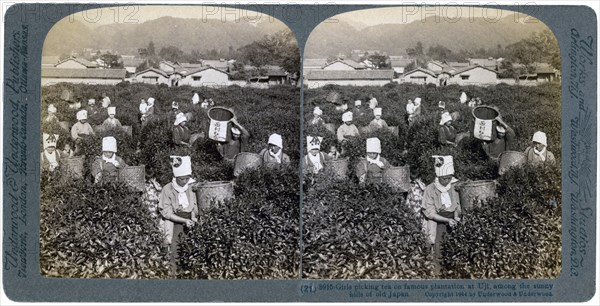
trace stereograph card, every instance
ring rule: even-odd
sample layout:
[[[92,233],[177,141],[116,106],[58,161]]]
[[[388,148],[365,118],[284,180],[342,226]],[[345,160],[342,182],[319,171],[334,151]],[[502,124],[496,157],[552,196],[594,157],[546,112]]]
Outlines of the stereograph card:
[[[20,3],[3,6],[3,289],[13,302],[496,302],[588,302],[596,294],[597,16],[591,7],[580,5],[401,3],[358,5],[344,3],[278,4],[200,3],[196,4],[110,3]]]

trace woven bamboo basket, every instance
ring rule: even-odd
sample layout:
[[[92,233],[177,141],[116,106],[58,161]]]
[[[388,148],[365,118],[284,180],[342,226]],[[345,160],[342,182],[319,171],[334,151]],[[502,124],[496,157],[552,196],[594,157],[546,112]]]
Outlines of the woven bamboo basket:
[[[512,167],[519,167],[526,163],[526,157],[524,153],[516,151],[506,151],[501,153],[499,157],[499,174],[502,175]]]
[[[386,169],[383,173],[383,182],[387,184],[394,190],[398,192],[408,192],[410,189],[410,167],[407,165],[402,167],[393,167]]]
[[[199,183],[195,186],[198,205],[198,209],[207,209],[213,204],[219,205],[224,201],[228,199],[232,199],[234,197],[233,190],[233,181],[215,181],[213,182],[209,182]]]
[[[349,162],[348,158],[342,158],[340,159],[336,159],[330,160],[326,162],[327,167],[332,171],[335,179],[340,180],[346,180],[348,177],[348,170]]]
[[[234,176],[238,176],[246,170],[256,168],[262,166],[262,157],[258,154],[247,152],[242,152],[237,154],[235,158],[234,171]]]
[[[496,182],[492,180],[481,180],[477,181],[473,181],[461,183],[457,183],[454,188],[459,192],[461,207],[466,210],[472,209],[474,207],[480,207],[482,203],[487,199],[497,197],[496,188]]]
[[[66,159],[65,164],[66,175],[70,178],[73,179],[79,179],[83,178],[84,168],[84,163],[85,157],[83,156],[79,156],[77,157],[70,157]]]
[[[140,166],[130,166],[120,169],[119,174],[119,181],[124,183],[139,191],[145,191],[145,164]]]

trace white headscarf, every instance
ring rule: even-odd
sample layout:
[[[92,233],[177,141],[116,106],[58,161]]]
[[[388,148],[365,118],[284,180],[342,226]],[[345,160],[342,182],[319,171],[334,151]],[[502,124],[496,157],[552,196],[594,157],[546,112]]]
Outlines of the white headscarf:
[[[281,147],[277,154],[273,153],[270,149],[268,151],[270,156],[274,158],[275,158],[277,163],[281,163],[282,148],[281,150]]]
[[[46,150],[44,150],[44,155],[48,161],[49,162],[51,171],[59,165],[57,159],[57,153],[56,149],[53,153],[50,153]]]
[[[367,156],[366,158],[369,164],[375,164],[380,168],[384,168],[384,166],[383,162],[380,161],[380,155],[379,153],[375,159],[371,159],[367,154]]]
[[[538,156],[541,160],[545,162],[546,160],[546,146],[544,146],[542,150],[539,151],[534,147],[533,146],[534,154]]]
[[[434,187],[441,192],[440,197],[440,201],[444,206],[447,210],[452,204],[451,198],[449,192],[449,191],[452,187],[452,184],[458,181],[456,178],[452,177],[451,182],[446,186],[442,186],[439,181],[439,177],[436,177],[434,181]]]
[[[113,153],[113,156],[110,158],[105,157],[103,153],[102,156],[102,158],[105,162],[113,164],[116,168],[117,167],[119,166],[119,162],[116,159],[116,153]]]
[[[313,164],[315,174],[316,173],[318,173],[323,167],[321,159],[321,155],[320,152],[316,155],[312,155],[310,152],[307,154],[309,159]]]
[[[183,187],[178,185],[175,176],[172,181],[172,185],[175,190],[178,194],[178,202],[184,209],[188,207],[189,205],[189,200],[186,193],[188,189],[190,184],[197,182],[192,178],[189,179]]]

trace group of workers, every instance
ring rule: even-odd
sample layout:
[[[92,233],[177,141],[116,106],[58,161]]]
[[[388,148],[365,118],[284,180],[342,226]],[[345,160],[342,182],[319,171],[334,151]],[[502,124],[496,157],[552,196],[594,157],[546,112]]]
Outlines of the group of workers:
[[[447,227],[454,227],[461,219],[461,207],[458,194],[453,185],[458,181],[454,176],[453,156],[449,155],[445,156],[435,155],[434,160],[436,178],[432,183],[426,186],[418,179],[410,185],[419,190],[417,196],[410,190],[407,202],[417,200],[419,203],[409,203],[418,212],[424,223],[424,230],[432,247],[432,251],[439,264],[440,252],[440,240]],[[355,174],[360,184],[368,184],[381,183],[384,171],[392,166],[382,155],[381,142],[377,137],[366,138],[366,156],[355,165]],[[497,162],[502,152],[514,150],[515,131],[504,121],[498,109],[494,108],[499,114],[495,119],[496,136],[488,140],[482,141],[482,148],[490,160]],[[457,148],[461,135],[452,124],[455,118],[461,114],[457,112],[452,114],[446,110],[446,102],[439,101],[437,114],[439,121],[438,140],[441,145],[449,145]],[[320,144],[324,137],[311,135],[307,137],[307,154],[304,160],[305,171],[309,173],[319,173],[324,167],[325,163],[335,157],[321,152]],[[533,134],[532,143],[525,151],[526,162],[531,164],[554,163],[555,159],[552,153],[546,149],[548,144],[546,134],[540,130]],[[360,135],[359,129],[352,123],[354,116],[364,116],[360,101],[356,101],[355,108],[342,114],[342,125],[338,127],[336,135],[339,145],[343,146],[344,142],[351,138]],[[421,117],[421,98],[416,97],[413,101],[409,100],[406,106],[407,121],[409,128]],[[369,125],[370,129],[387,128],[386,122],[381,118],[382,108],[373,108],[373,114],[374,118]],[[326,124],[322,117],[323,111],[317,105],[313,112],[313,118],[307,122],[310,125]],[[482,104],[481,99],[472,98],[468,105],[472,109]],[[466,94],[462,92],[459,102],[463,103],[467,102]],[[330,148],[335,151],[335,144]]]

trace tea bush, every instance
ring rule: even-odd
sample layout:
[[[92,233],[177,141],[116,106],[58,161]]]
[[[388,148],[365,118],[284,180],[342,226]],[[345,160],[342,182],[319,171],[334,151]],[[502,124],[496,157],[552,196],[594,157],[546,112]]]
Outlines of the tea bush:
[[[82,278],[163,278],[169,275],[168,259],[161,249],[163,241],[162,235],[155,226],[149,210],[142,202],[138,193],[121,184],[113,184],[94,185],[87,181],[83,180],[62,186],[54,185],[42,191],[40,213],[40,267],[43,275],[57,277]]]

